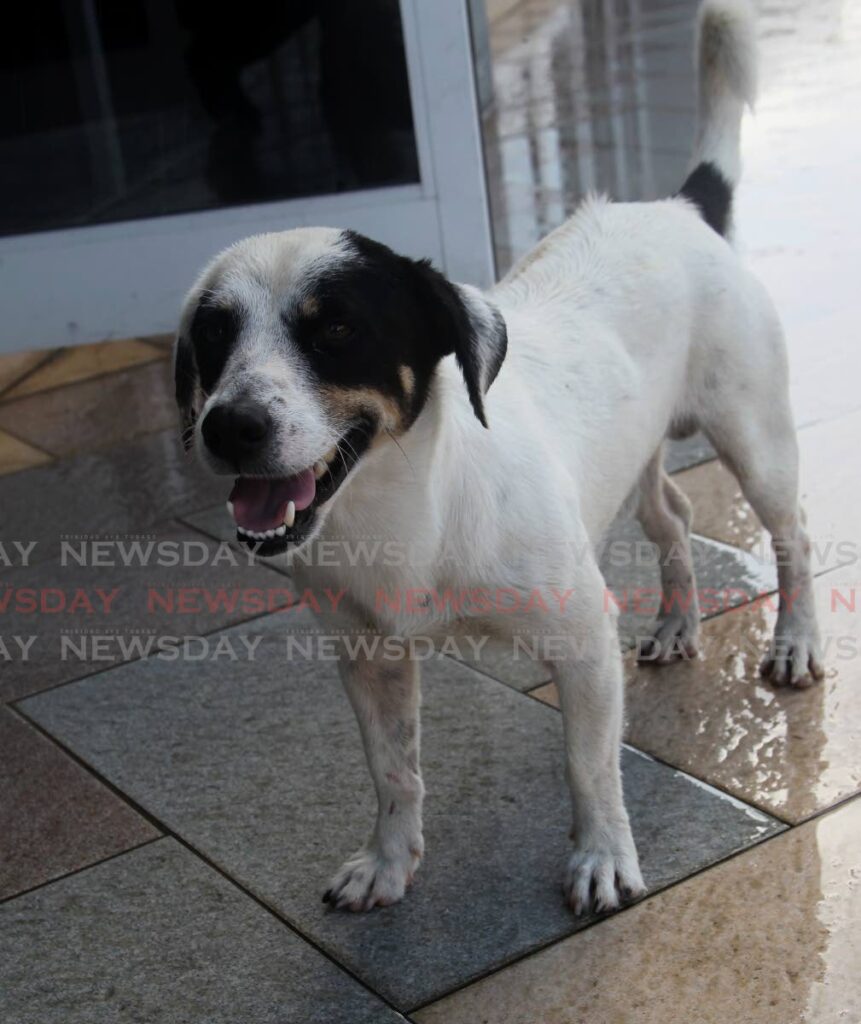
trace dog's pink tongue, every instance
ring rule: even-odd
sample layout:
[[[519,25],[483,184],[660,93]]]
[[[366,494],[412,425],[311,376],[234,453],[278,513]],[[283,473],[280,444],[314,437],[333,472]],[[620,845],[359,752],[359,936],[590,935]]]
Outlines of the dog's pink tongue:
[[[283,523],[288,503],[292,500],[297,511],[307,508],[313,500],[316,492],[316,483],[313,470],[309,468],[294,476],[280,479],[262,479],[243,477],[237,478],[230,495],[235,523],[245,529],[260,532],[276,528]]]

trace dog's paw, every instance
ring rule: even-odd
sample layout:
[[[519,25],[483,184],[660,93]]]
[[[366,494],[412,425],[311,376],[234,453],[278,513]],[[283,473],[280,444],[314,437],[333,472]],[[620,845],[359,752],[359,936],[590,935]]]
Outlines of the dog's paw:
[[[815,627],[808,629],[802,627],[777,631],[770,645],[769,653],[760,665],[760,675],[777,686],[790,685],[797,688],[805,688],[822,679],[825,673],[820,644]]]
[[[687,613],[673,613],[657,621],[651,636],[639,638],[637,645],[637,660],[642,663],[667,664],[677,660],[689,660],[695,658],[698,652],[699,610]]]
[[[367,911],[377,906],[387,906],[399,901],[412,881],[422,855],[421,841],[411,847],[405,855],[397,857],[387,857],[370,845],[364,847],[351,856],[336,873],[323,897],[324,902],[337,909],[345,909],[356,912]]]
[[[569,861],[564,886],[566,900],[575,914],[582,915],[592,912],[603,913],[617,909],[621,903],[645,895],[646,889],[640,870],[636,852],[631,844],[631,850],[614,851],[608,848],[576,848]]]

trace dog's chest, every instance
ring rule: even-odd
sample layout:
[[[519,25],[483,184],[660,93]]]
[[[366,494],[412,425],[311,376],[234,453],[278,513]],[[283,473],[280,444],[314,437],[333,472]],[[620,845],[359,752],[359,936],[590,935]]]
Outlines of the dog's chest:
[[[320,607],[343,619],[393,635],[406,636],[435,636],[452,628],[457,622],[480,613],[480,606],[470,606],[471,588],[454,572],[447,572],[444,564],[424,562],[395,545],[342,550],[339,558],[323,559],[312,565],[293,566],[292,574],[298,586],[317,595]]]

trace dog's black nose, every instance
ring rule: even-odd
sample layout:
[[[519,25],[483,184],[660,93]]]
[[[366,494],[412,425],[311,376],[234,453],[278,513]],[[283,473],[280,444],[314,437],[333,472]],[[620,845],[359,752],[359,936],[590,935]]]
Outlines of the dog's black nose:
[[[215,405],[207,414],[201,426],[204,442],[212,453],[239,468],[242,464],[258,454],[266,442],[271,424],[270,416],[262,406],[249,402]]]

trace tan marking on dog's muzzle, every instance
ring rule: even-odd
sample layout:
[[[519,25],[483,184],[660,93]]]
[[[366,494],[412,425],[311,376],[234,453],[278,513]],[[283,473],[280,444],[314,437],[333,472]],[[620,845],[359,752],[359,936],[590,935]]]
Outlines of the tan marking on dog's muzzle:
[[[372,413],[382,429],[397,433],[402,432],[405,426],[405,412],[394,398],[369,387],[352,388],[326,384],[321,390],[322,397],[335,422],[348,422],[355,419],[362,414]]]

